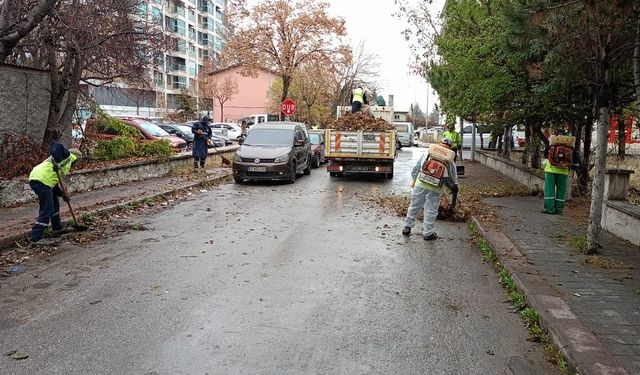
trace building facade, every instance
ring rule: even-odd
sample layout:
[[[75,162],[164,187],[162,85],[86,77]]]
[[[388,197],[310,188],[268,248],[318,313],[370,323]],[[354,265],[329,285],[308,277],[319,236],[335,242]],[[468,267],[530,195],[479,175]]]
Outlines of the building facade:
[[[88,87],[90,95],[105,111],[113,115],[155,117],[160,117],[179,108],[179,95],[188,95],[195,101],[200,111],[212,110],[212,99],[200,96],[197,77],[209,61],[217,59],[223,47],[227,28],[225,16],[227,8],[227,0],[146,0],[138,11],[138,16],[156,24],[168,36],[174,40],[173,49],[162,54],[156,63],[156,68],[148,74],[151,90],[141,90],[118,84],[100,87]]]
[[[228,77],[237,83],[238,90],[237,94],[224,103],[222,109],[218,102],[214,99],[213,117],[215,121],[226,122],[235,122],[244,117],[256,114],[267,114],[269,108],[271,87],[278,76],[270,71],[260,69],[256,69],[255,76],[245,76],[241,74],[243,69],[242,66],[234,66],[216,71],[210,73],[213,79],[222,82]]]

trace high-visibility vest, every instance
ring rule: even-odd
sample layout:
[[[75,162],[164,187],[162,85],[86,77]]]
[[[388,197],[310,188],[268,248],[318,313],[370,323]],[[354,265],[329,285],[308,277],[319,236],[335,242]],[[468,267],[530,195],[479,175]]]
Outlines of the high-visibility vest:
[[[353,98],[352,102],[357,102],[364,103],[364,90],[360,88],[357,88],[352,91]]]
[[[549,160],[545,159],[543,163],[544,165],[544,172],[547,173],[551,173],[563,175],[569,175],[569,168],[567,167],[553,166]]]
[[[442,138],[443,140],[449,138],[452,142],[452,147],[457,148],[459,149],[462,145],[460,134],[454,130],[455,131],[451,131],[447,130],[448,131],[444,132]]]
[[[52,189],[58,182],[58,178],[56,173],[53,168],[54,162],[53,157],[49,157],[44,161],[33,168],[29,176],[29,181],[38,181]],[[59,164],[60,172],[61,176],[67,175],[70,171],[72,163],[78,158],[72,152],[70,156],[63,160]]]

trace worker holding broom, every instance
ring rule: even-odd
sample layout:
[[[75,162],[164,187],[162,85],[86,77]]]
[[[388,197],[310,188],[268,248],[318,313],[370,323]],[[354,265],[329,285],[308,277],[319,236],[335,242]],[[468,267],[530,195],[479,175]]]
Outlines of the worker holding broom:
[[[410,235],[419,211],[424,209],[423,230],[423,238],[428,241],[437,239],[438,237],[434,229],[443,188],[445,184],[451,188],[453,197],[457,195],[458,185],[456,166],[454,160],[455,154],[451,149],[453,143],[451,139],[445,138],[440,145],[432,144],[412,170],[412,184],[413,190],[410,204],[402,233],[404,235]],[[454,197],[451,203],[456,202]]]
[[[29,185],[37,196],[39,201],[39,211],[37,220],[32,228],[31,235],[31,241],[35,244],[48,246],[56,243],[49,239],[44,239],[44,233],[50,223],[53,231],[53,235],[60,235],[66,231],[61,222],[59,211],[60,207],[58,197],[62,197],[65,202],[69,202],[69,197],[62,191],[59,185],[59,176],[64,176],[68,174],[74,162],[81,158],[80,150],[74,149],[67,150],[61,143],[54,143],[50,150],[50,156],[44,161],[33,168],[29,176]]]
[[[205,164],[208,154],[208,147],[211,143],[212,130],[209,125],[212,119],[208,115],[204,115],[201,120],[194,123],[192,127],[192,132],[194,135],[194,141],[192,147],[192,154],[194,158],[194,172],[198,172],[198,168],[199,166],[201,171],[204,171]]]

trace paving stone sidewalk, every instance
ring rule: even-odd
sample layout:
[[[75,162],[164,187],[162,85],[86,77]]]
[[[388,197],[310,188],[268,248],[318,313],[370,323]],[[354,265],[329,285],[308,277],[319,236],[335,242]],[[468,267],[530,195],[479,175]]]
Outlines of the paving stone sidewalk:
[[[80,193],[71,194],[71,203],[76,215],[83,212],[94,211],[117,205],[125,204],[166,193],[197,186],[203,183],[213,181],[231,175],[231,170],[227,168],[212,168],[207,170],[207,174],[189,174],[156,178],[149,179]],[[29,231],[38,214],[38,202],[33,202],[14,207],[0,209],[0,252],[4,246],[10,246],[15,241],[24,238]],[[62,221],[71,220],[71,216],[65,202],[60,199]]]
[[[597,257],[589,257],[581,253],[575,245],[585,239],[588,202],[570,204],[563,216],[542,214],[543,200],[538,197],[507,197],[485,199],[487,203],[495,207],[497,227],[518,249],[528,262],[569,307],[579,320],[626,369],[629,374],[640,374],[640,248],[603,231],[601,236],[602,248]],[[473,163],[472,167],[480,170],[475,172],[487,178],[499,178],[499,173],[479,163]]]

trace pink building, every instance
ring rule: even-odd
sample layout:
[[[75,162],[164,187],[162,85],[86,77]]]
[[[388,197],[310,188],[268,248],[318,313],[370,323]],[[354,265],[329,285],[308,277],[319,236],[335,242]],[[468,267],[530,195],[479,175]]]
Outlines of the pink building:
[[[253,114],[268,113],[269,101],[269,92],[273,83],[278,76],[273,73],[266,70],[256,70],[257,76],[255,77],[242,75],[243,67],[239,65],[229,67],[212,72],[209,74],[221,82],[225,79],[230,76],[234,78],[238,85],[238,93],[235,95],[224,104],[224,114],[221,116],[220,106],[217,100],[213,99],[214,103],[213,116],[214,121],[227,122],[233,122],[243,117]]]

